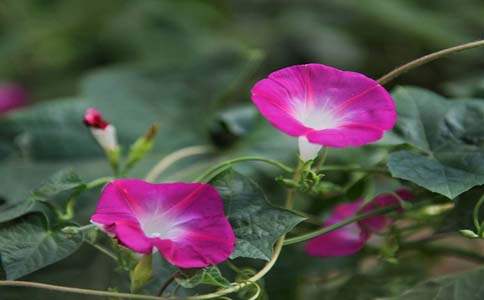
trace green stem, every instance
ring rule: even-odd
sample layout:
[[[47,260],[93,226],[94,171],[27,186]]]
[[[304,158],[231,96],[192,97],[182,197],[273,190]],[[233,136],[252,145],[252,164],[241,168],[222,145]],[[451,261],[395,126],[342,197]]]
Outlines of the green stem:
[[[242,282],[234,283],[231,287],[220,290],[216,292],[197,296],[188,297],[187,300],[201,300],[205,299],[218,298],[222,296],[236,292],[243,288],[248,286],[258,281],[262,278],[271,270],[278,258],[282,250],[284,244],[285,236],[284,234],[276,243],[274,249],[273,254],[271,258],[261,270],[247,280]],[[292,205],[294,198],[295,190],[291,188],[288,192],[286,200],[286,208],[292,209]],[[294,180],[297,180],[301,174],[302,167],[302,163],[300,161],[293,177]],[[286,168],[290,169],[289,167]]]
[[[481,236],[482,231],[481,226],[482,228],[481,223],[479,220],[479,215],[480,209],[482,205],[484,202],[484,194],[483,194],[475,206],[473,212],[473,219],[474,225],[477,231],[479,236]]]
[[[111,292],[78,288],[68,287],[61,286],[41,283],[33,282],[22,281],[0,280],[0,286],[12,286],[32,288],[38,289],[42,289],[75,294],[86,295],[127,299],[152,300],[169,299],[154,296],[144,295],[140,295],[127,293]]]
[[[101,185],[103,185],[115,179],[112,177],[102,177],[97,179],[96,179],[86,184],[85,189],[90,190],[88,189],[92,189]]]
[[[69,198],[66,204],[65,212],[58,211],[58,216],[60,220],[67,221],[71,220],[74,216],[74,206],[76,201],[80,195],[84,190],[89,190],[104,184],[114,179],[113,177],[101,177],[90,182],[83,186],[81,186],[74,191]]]
[[[342,221],[315,231],[310,232],[302,235],[286,239],[284,243],[284,246],[302,242],[333,231],[352,223],[365,219],[372,216],[386,213],[395,210],[396,208],[400,208],[400,205],[392,205],[381,208],[375,209],[365,213],[357,215],[351,218],[346,219]]]
[[[386,174],[390,173],[386,170],[382,168],[373,168],[356,166],[346,165],[328,165],[320,167],[318,171],[324,172],[325,171],[346,171],[355,172],[374,173],[382,173]]]
[[[148,173],[145,178],[146,181],[155,181],[160,175],[163,172],[176,162],[180,160],[191,156],[205,154],[213,152],[215,149],[210,146],[193,146],[189,147],[183,148],[172,153],[166,156],[157,163]]]
[[[178,274],[180,274],[180,271],[176,271],[161,285],[160,289],[157,294],[160,298],[162,296],[164,292],[170,285],[175,279]]]
[[[484,46],[484,39],[479,41],[471,42],[442,50],[419,58],[397,68],[386,74],[377,80],[379,84],[383,85],[389,82],[399,76],[411,70],[428,63],[440,58],[444,57],[466,50],[479,47]]]
[[[93,247],[98,250],[102,253],[106,255],[115,261],[118,262],[119,260],[117,256],[109,250],[100,245],[95,243],[88,242],[86,243],[90,245]]]
[[[202,182],[206,180],[210,179],[210,175],[232,164],[241,162],[250,161],[258,161],[267,163],[275,166],[286,172],[292,173],[294,170],[290,167],[284,164],[274,160],[266,158],[258,157],[241,157],[225,161],[213,167],[208,170],[203,174],[196,179],[195,182]]]
[[[314,170],[319,171],[321,167],[325,162],[327,158],[329,150],[329,147],[323,147],[322,152],[320,155],[318,160],[315,166],[314,165]]]

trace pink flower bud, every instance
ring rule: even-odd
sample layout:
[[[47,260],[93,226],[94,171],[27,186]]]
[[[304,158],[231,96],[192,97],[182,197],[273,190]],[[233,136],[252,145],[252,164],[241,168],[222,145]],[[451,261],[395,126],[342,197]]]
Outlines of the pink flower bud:
[[[118,147],[117,139],[116,134],[116,128],[104,120],[103,119],[101,113],[96,110],[92,108],[88,108],[84,114],[83,121],[90,129],[92,134],[96,140],[103,149],[108,152],[115,151]]]
[[[91,108],[88,108],[85,113],[83,120],[86,125],[86,126],[100,129],[104,129],[110,124],[104,120],[103,121],[102,115],[100,112],[95,109]]]

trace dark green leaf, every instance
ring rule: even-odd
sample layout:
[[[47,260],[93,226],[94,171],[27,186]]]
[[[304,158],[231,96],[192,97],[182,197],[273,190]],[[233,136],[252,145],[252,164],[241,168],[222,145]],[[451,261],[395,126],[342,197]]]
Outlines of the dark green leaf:
[[[238,173],[231,169],[228,169],[215,177],[211,182],[218,190],[223,198],[227,217],[235,233],[237,240],[236,246],[231,258],[244,257],[269,260],[272,256],[274,243],[284,234],[306,219],[290,211],[273,206],[267,200],[265,195],[258,185],[248,178]]]
[[[186,288],[193,288],[197,286],[202,284],[215,286],[220,287],[226,287],[230,285],[230,282],[224,278],[219,269],[215,266],[205,268],[201,269],[193,269],[183,270],[175,279],[177,283]]]
[[[82,236],[65,235],[59,228],[48,228],[44,217],[40,214],[31,214],[0,226],[0,253],[2,265],[6,273],[7,279],[16,279],[56,262],[66,257],[78,249],[82,242]]]
[[[84,184],[77,174],[71,170],[63,170],[56,173],[48,179],[45,183],[35,190],[22,201],[14,201],[5,205],[0,205],[0,223],[14,219],[30,212],[40,212],[47,213],[50,208],[46,202],[52,199],[56,195],[62,192],[84,187]]]
[[[389,300],[426,300],[430,299],[435,300],[480,300],[484,299],[484,286],[482,283],[484,276],[484,268],[480,268],[471,271],[459,274],[442,277],[426,281],[420,284],[399,296],[385,299]]]
[[[443,195],[452,199],[476,185],[484,184],[484,135],[482,129],[484,125],[484,101],[470,100],[451,101],[429,91],[416,88],[399,88],[393,95],[396,103],[399,116],[398,122],[392,134],[402,141],[417,148],[421,152],[400,151],[390,155],[388,166],[393,176],[411,181],[429,190]]]

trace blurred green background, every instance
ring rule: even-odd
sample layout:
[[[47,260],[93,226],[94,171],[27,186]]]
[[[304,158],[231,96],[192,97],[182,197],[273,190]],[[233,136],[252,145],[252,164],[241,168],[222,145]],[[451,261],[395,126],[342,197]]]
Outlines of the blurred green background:
[[[482,38],[484,30],[484,2],[479,0],[390,0],[386,1],[366,0],[287,1],[283,0],[210,1],[110,0],[0,0],[0,81],[18,81],[31,90],[33,102],[75,94],[82,74],[93,69],[108,65],[151,60],[164,61],[176,68],[177,64],[197,55],[215,52],[225,48],[260,50],[266,56],[259,69],[258,78],[277,68],[300,63],[317,62],[348,70],[358,71],[375,78],[403,63],[435,50]],[[414,84],[443,91],[443,83],[457,79],[471,79],[479,74],[484,64],[476,50],[424,67],[401,78],[395,83]]]
[[[121,144],[127,147],[156,120],[161,127],[154,153],[135,170],[136,175],[143,174],[165,154],[185,146],[207,143],[209,132],[207,124],[212,124],[214,114],[236,103],[250,104],[250,88],[254,82],[276,69],[295,64],[314,62],[363,73],[375,79],[398,66],[428,53],[484,37],[484,0],[324,0],[319,1],[249,0],[240,1],[150,0],[0,0],[0,82],[18,82],[30,91],[32,103],[52,101],[52,106],[43,105],[0,120],[0,204],[20,202],[48,176],[61,169],[73,166],[85,178],[91,179],[108,174],[109,170],[102,153],[80,122],[86,106],[100,108],[117,127]],[[334,271],[356,270],[359,256],[328,260],[307,258],[301,248],[289,248],[265,282],[272,299],[370,299],[391,294],[414,284],[425,276],[432,259],[428,257],[412,257],[397,266],[386,264],[367,277],[357,275],[340,290],[331,292],[317,285]],[[424,66],[401,77],[388,85],[389,89],[398,84],[422,86],[448,96],[473,97],[484,96],[484,62],[481,51],[472,50]],[[294,159],[295,142],[279,133],[249,111],[247,116],[224,114],[225,126],[247,122],[253,126],[248,135],[234,147],[225,148],[218,158],[185,162],[188,171],[172,172],[160,179],[191,178],[222,158],[253,154],[284,160]],[[81,250],[66,259],[22,279],[105,290],[117,284],[113,263],[85,244]],[[83,296],[68,296],[42,291],[3,289],[0,299],[25,299],[34,295],[36,299],[91,299]],[[351,162],[355,160],[364,165],[380,160],[378,151],[359,148],[340,151],[329,159]],[[76,221],[85,225],[93,211],[99,190],[83,196],[77,208]],[[269,199],[275,203],[282,188],[260,181],[271,192]],[[361,286],[359,295],[354,293],[354,285]],[[68,101],[53,103],[58,97]]]

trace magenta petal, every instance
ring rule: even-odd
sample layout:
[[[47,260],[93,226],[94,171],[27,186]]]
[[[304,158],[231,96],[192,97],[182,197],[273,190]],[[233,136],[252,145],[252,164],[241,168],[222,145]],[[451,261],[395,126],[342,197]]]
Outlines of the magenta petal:
[[[233,251],[235,242],[235,238],[233,232],[230,227],[226,226],[226,219],[221,218],[212,218],[194,219],[184,224],[186,230],[183,234],[181,239],[171,240],[156,240],[155,244],[158,249],[169,262],[180,267],[184,268],[203,267],[209,265],[215,265],[227,259]]]
[[[359,251],[370,237],[370,233],[356,223],[352,223],[341,228],[315,238],[311,240],[305,245],[305,249],[308,255],[312,256],[327,257],[351,255]],[[358,201],[354,203],[344,204],[340,204],[336,206],[327,221],[325,222],[323,228],[339,222],[343,220],[354,216],[362,203],[362,201]]]
[[[383,131],[377,128],[357,125],[348,125],[337,128],[310,132],[307,136],[308,140],[312,143],[333,147],[345,147],[350,146],[354,147],[364,145],[378,140],[383,136]]]
[[[310,240],[305,246],[306,253],[311,256],[327,257],[344,256],[352,255],[360,250],[364,246],[370,235],[369,232],[359,227],[355,224],[351,224],[344,227]]]
[[[261,112],[272,125],[291,136],[306,136],[311,143],[335,147],[358,146],[373,142],[381,138],[384,131],[391,129],[396,121],[396,115],[395,106],[391,97],[386,90],[375,81],[361,74],[343,71],[319,64],[308,64],[289,67],[274,72],[256,84],[252,90],[252,100]]]
[[[100,225],[102,229],[115,236],[122,244],[136,252],[143,253],[151,253],[154,247],[158,248],[163,256],[169,261],[178,266],[187,268],[202,267],[219,263],[227,259],[233,251],[235,240],[233,231],[224,214],[223,202],[218,193],[211,185],[199,183],[185,183],[153,184],[135,179],[113,180],[103,191],[95,215],[90,219],[95,223]]]

